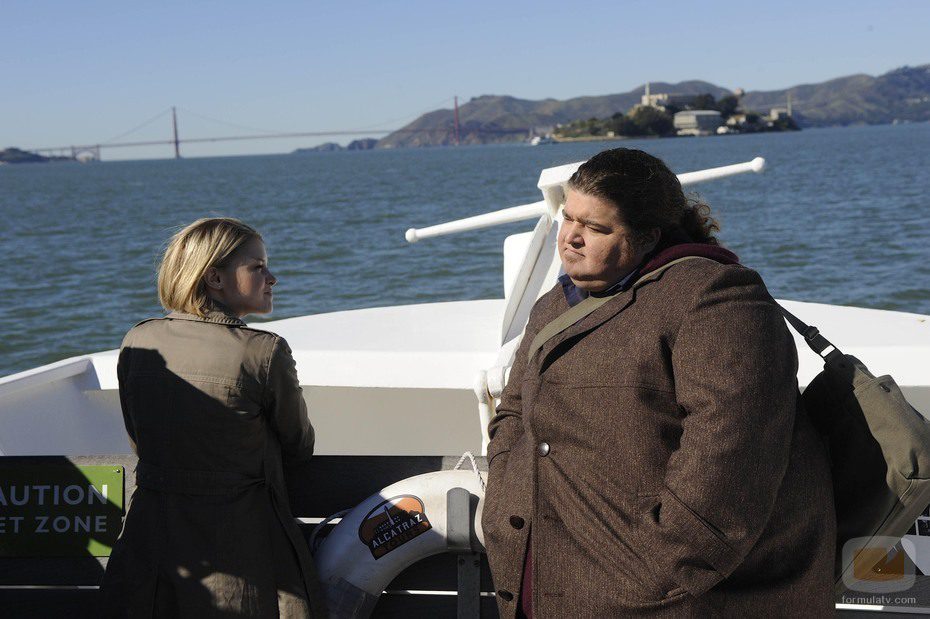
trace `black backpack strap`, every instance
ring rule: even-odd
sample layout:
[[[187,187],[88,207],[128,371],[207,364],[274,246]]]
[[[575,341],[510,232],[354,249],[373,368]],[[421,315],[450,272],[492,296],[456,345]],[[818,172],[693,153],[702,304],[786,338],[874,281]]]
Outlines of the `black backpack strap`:
[[[786,309],[779,305],[779,307],[785,318],[789,323],[805,340],[809,347],[826,361],[842,355],[838,348],[823,336],[816,327],[808,325]],[[825,354],[823,352],[829,349],[833,349]]]

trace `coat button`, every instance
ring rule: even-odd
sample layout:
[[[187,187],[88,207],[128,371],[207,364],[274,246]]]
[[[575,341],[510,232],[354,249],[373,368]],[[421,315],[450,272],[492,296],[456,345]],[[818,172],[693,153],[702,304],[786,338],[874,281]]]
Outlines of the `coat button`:
[[[548,455],[550,451],[550,445],[546,442],[540,442],[537,447],[537,451],[539,455],[544,457]]]
[[[523,518],[515,515],[511,515],[509,519],[511,526],[516,529],[522,529],[526,523]]]
[[[504,600],[508,602],[513,600],[514,595],[510,592],[502,589],[497,591],[497,596]]]

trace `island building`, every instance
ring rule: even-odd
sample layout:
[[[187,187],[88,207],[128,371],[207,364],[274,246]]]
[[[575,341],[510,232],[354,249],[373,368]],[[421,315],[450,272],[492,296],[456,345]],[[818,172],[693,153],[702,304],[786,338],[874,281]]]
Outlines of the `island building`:
[[[749,121],[746,113],[740,112],[732,115],[727,119],[725,124],[729,127],[735,129],[740,129],[744,127],[749,124]]]
[[[531,139],[535,137],[551,137],[554,132],[559,125],[545,125],[543,126],[534,126],[529,129],[528,139]]]
[[[671,106],[683,107],[693,101],[694,95],[663,93],[650,94],[650,83],[646,82],[645,91],[641,98],[641,102],[640,107],[651,107],[665,111],[666,107]]]
[[[689,110],[676,113],[673,119],[673,124],[678,136],[704,136],[713,134],[723,124],[720,112],[712,110]]]
[[[771,108],[768,119],[773,122],[785,118],[789,118],[793,117],[792,108],[793,101],[791,92],[788,92],[786,98],[786,104],[784,107],[778,106]]]
[[[774,121],[790,117],[791,115],[787,107],[774,107],[770,109],[769,120]]]

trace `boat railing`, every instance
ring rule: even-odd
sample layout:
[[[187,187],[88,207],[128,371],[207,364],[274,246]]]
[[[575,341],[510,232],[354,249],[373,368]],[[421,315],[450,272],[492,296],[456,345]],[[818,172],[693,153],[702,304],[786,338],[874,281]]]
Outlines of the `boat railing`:
[[[63,380],[83,375],[93,368],[93,361],[88,355],[82,357],[72,358],[14,375],[0,378],[0,397],[5,397],[26,389],[32,389]]]
[[[526,220],[536,219],[547,214],[555,216],[560,205],[560,200],[553,204],[551,200],[547,199],[537,202],[503,209],[479,215],[421,228],[410,228],[405,233],[406,240],[410,243],[429,238],[501,225]],[[678,178],[682,186],[690,185],[750,172],[762,172],[765,168],[765,158],[757,157],[751,161],[680,174]],[[547,189],[564,186],[583,161],[542,170],[538,186],[545,194]]]

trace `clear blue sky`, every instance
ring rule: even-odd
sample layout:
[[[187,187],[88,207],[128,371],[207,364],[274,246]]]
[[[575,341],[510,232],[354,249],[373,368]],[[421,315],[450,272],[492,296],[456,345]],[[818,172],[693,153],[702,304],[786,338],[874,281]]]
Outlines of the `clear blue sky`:
[[[186,1],[134,2],[3,0],[0,16],[0,85],[0,146],[38,147],[104,142],[177,105],[182,137],[204,137],[264,131],[315,131],[399,127],[425,111],[484,94],[506,94],[529,99],[622,93],[648,81],[706,80],[726,87],[769,90],[857,73],[877,75],[900,66],[930,63],[930,4],[927,0],[734,2],[715,1],[537,2],[434,1],[325,2]],[[331,140],[345,143],[349,136],[182,146],[186,156],[282,152]],[[171,157],[169,146],[103,151],[104,159]],[[170,138],[170,118],[166,114],[124,140]]]

